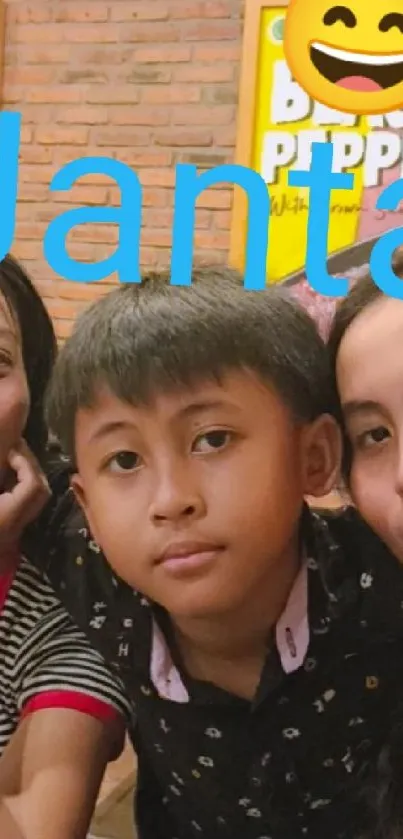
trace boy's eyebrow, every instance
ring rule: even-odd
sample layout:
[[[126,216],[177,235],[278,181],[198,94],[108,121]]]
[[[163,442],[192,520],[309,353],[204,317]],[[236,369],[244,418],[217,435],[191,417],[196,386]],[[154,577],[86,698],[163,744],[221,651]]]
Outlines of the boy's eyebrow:
[[[88,441],[92,442],[117,431],[125,430],[133,427],[131,423],[121,420],[117,420],[104,423],[99,426],[90,437]]]
[[[382,406],[378,402],[371,400],[366,400],[362,401],[358,400],[352,400],[346,402],[342,404],[343,412],[346,417],[360,413],[378,412],[382,410]]]
[[[180,409],[176,415],[176,419],[179,417],[185,417],[191,416],[205,410],[227,407],[237,407],[232,404],[229,406],[228,403],[222,400],[214,399],[209,400],[205,399],[197,402],[193,402]]]
[[[176,413],[172,419],[173,422],[177,422],[178,418],[191,416],[203,410],[221,408],[228,404],[223,401],[215,399],[194,402],[183,407]],[[130,429],[132,431],[136,424],[123,420],[115,420],[101,424],[90,437],[91,442],[99,439],[115,432]],[[231,407],[237,407],[232,404]],[[0,333],[1,336],[1,328]]]

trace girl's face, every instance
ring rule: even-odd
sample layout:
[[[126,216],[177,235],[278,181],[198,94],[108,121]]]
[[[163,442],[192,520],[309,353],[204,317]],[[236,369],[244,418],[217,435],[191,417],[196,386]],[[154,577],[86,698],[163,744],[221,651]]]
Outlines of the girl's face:
[[[337,382],[352,452],[352,465],[350,479],[350,489],[353,501],[366,521],[384,541],[392,552],[403,562],[403,301],[382,296],[359,314],[346,331],[341,342],[336,365]]]
[[[4,481],[4,475],[10,450],[20,442],[27,420],[29,408],[29,391],[22,357],[21,338],[16,320],[12,316],[4,297],[0,294],[0,480]]]

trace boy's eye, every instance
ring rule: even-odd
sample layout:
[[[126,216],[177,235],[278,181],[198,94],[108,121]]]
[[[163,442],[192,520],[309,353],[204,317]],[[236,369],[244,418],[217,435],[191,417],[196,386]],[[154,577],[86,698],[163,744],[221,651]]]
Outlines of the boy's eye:
[[[129,472],[139,468],[140,464],[140,459],[138,454],[128,450],[120,451],[110,459],[107,464],[111,472]]]
[[[207,453],[220,450],[230,442],[231,436],[230,432],[226,430],[214,430],[201,435],[197,438],[194,445],[194,451],[201,453]]]
[[[379,426],[364,433],[360,436],[358,441],[361,447],[372,447],[380,444],[390,437],[390,434],[387,428],[383,426]]]

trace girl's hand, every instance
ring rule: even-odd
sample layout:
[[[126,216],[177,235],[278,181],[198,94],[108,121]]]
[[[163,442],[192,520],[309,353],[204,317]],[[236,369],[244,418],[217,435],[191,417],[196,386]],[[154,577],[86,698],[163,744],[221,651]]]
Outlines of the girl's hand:
[[[16,449],[11,451],[8,458],[10,480],[6,488],[0,495],[0,553],[16,547],[26,526],[38,516],[51,495],[48,483],[36,459],[30,451],[24,440]]]

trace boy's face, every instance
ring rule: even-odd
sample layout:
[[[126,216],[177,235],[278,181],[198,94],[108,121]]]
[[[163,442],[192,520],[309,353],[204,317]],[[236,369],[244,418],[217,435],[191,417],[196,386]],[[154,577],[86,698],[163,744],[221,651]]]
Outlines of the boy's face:
[[[78,473],[73,482],[94,534],[117,575],[177,616],[201,616],[233,610],[251,598],[273,579],[273,571],[295,546],[304,493],[319,494],[328,491],[337,451],[337,430],[326,418],[309,427],[297,426],[277,393],[248,372],[230,372],[218,383],[209,380],[194,387],[158,395],[150,406],[132,407],[105,390],[92,408],[79,410],[76,422],[76,450]]]
[[[351,494],[362,515],[398,558],[403,562],[403,302],[395,299],[382,297],[362,312],[351,324],[342,340],[337,361],[337,373],[338,385],[344,412],[347,431],[352,446]]]

